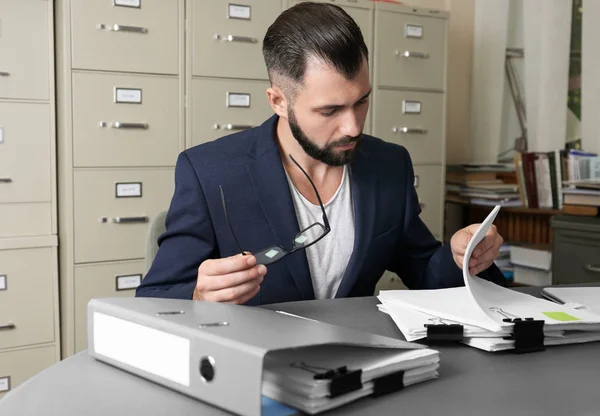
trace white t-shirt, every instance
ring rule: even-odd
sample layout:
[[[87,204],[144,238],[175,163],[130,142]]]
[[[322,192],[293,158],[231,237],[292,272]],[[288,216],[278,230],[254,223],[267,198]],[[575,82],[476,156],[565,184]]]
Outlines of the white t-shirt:
[[[353,250],[355,234],[353,206],[351,192],[350,170],[348,166],[344,166],[343,176],[339,187],[333,196],[324,206],[330,224],[331,230],[325,237],[305,250],[312,279],[314,293],[316,299],[334,298],[348,265]],[[323,223],[323,218],[321,208],[307,200],[297,189],[287,175],[287,177],[300,229],[304,229],[316,222]]]

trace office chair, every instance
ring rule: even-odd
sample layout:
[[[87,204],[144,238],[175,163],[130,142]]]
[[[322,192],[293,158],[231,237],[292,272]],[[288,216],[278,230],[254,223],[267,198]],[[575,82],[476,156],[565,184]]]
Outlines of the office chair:
[[[157,214],[151,221],[150,225],[148,229],[146,244],[146,249],[145,262],[146,272],[149,270],[156,255],[158,250],[158,243],[157,241],[161,234],[163,234],[166,230],[165,222],[167,214],[167,211],[162,211]]]

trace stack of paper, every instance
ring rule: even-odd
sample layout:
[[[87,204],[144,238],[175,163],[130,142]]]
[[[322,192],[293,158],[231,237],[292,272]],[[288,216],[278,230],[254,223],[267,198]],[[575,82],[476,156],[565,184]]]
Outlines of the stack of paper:
[[[463,272],[465,286],[447,289],[410,291],[380,291],[378,298],[382,303],[378,308],[383,312],[389,314],[407,339],[411,341],[426,338],[429,329],[425,325],[463,325],[462,343],[488,351],[497,351],[515,348],[514,331],[519,320],[534,320],[541,324],[543,335],[543,345],[554,345],[596,341],[600,341],[600,315],[587,308],[578,308],[571,304],[559,304],[501,287],[478,277],[470,275],[467,265],[474,249],[487,233],[500,207],[498,205],[480,226],[469,243],[465,254]]]
[[[390,383],[408,386],[438,377],[439,357],[438,351],[428,348],[408,349],[373,348],[345,345],[319,345],[271,352],[265,357],[262,392],[266,396],[310,414],[320,413],[375,393],[375,383],[391,375]],[[360,387],[346,393],[332,396],[332,379],[318,376],[344,367],[348,362],[352,365],[345,369],[349,384],[356,382]],[[394,380],[394,374],[402,378]],[[389,386],[393,390],[399,386]]]

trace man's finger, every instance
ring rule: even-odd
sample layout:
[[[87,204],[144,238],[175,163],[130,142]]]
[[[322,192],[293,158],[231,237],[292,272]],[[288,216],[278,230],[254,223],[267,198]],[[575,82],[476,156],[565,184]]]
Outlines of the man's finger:
[[[259,293],[261,287],[259,285],[252,291],[241,297],[231,301],[227,302],[228,303],[238,304],[242,304],[246,302],[251,299]]]
[[[237,286],[256,279],[265,275],[267,271],[266,265],[259,265],[243,270],[223,275],[210,276],[206,276],[206,278],[202,284],[202,289],[205,291],[216,291]]]
[[[473,251],[472,254],[473,257],[478,258],[481,256],[488,250],[494,246],[496,239],[495,235],[488,234],[479,242]]]
[[[256,258],[251,255],[243,255],[239,254],[235,256],[222,259],[208,260],[202,264],[203,269],[202,272],[207,275],[217,276],[224,275],[247,269],[248,268],[254,266],[256,263]]]
[[[218,302],[231,302],[243,297],[248,294],[256,290],[256,289],[262,282],[262,276],[261,278],[249,281],[240,285],[219,290],[211,293],[210,296],[211,300]]]

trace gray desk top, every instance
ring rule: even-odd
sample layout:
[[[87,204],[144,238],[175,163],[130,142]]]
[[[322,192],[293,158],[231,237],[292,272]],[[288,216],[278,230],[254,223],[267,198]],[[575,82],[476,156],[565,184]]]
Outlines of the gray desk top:
[[[491,416],[522,415],[545,415],[596,416],[600,414],[600,404],[598,400],[600,365],[600,343],[551,347],[543,352],[519,355],[508,353],[489,353],[462,345],[440,347],[441,357],[440,378],[376,399],[367,398],[335,410],[327,414],[362,415],[414,414],[431,415],[482,415]],[[83,352],[62,361],[27,381],[0,400],[0,416],[45,415],[49,416],[144,415],[222,415],[229,414],[198,401],[96,361]],[[273,305],[267,307],[387,336],[403,338],[401,334],[389,317],[376,309],[377,299],[373,297],[322,301],[301,302]]]

